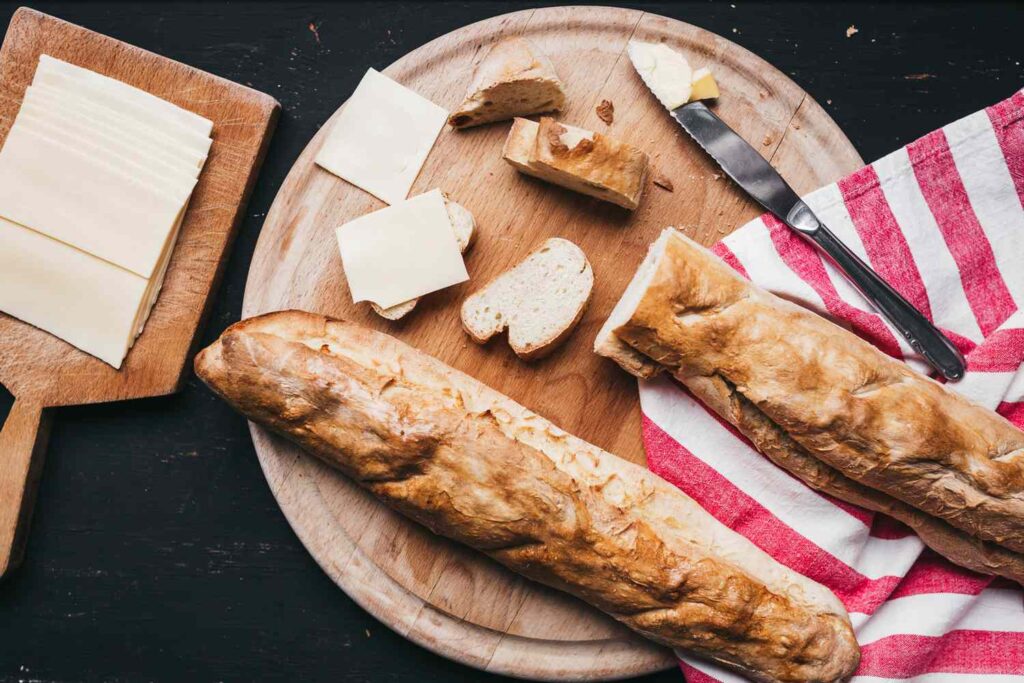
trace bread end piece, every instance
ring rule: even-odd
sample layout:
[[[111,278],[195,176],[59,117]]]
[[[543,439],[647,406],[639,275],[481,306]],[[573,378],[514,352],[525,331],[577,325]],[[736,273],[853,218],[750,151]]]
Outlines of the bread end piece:
[[[550,60],[525,38],[514,37],[498,42],[480,64],[464,101],[449,117],[449,124],[456,128],[465,128],[527,115],[559,110],[564,106],[565,98],[563,86]]]
[[[503,149],[503,158],[519,171],[580,193],[610,202],[630,210],[637,208],[644,189],[649,163],[648,155],[631,145],[588,130],[560,123],[549,117],[542,117],[539,123],[516,118]]]
[[[509,343],[515,353],[524,360],[534,360],[549,354],[569,336],[584,314],[593,290],[593,271],[585,255],[574,243],[558,238],[550,238],[514,267],[493,280],[464,301],[460,313],[464,329],[475,342],[482,344],[507,329],[509,334]]]
[[[441,192],[445,200],[445,206],[460,250],[464,255],[474,241],[476,234],[476,223],[473,214],[466,208],[450,199],[447,193]],[[383,308],[372,302],[370,304],[375,313],[390,321],[397,321],[412,311],[417,305],[419,297],[387,308]]]

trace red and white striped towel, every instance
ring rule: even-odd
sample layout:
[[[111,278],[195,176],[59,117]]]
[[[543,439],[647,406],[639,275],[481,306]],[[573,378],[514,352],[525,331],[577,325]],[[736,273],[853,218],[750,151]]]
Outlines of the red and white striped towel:
[[[718,419],[669,378],[640,383],[644,438],[650,468],[695,499],[719,519],[783,563],[832,589],[848,608],[863,652],[855,683],[890,681],[1024,683],[1024,593],[1016,584],[962,570],[923,547],[919,539],[899,523],[814,492],[763,457],[729,425]],[[1024,427],[1024,189],[1024,89],[1007,100],[936,131],[805,198],[814,211],[844,241],[953,339],[968,358],[968,374],[952,387]],[[848,326],[887,353],[927,373],[927,368],[909,346],[816,251],[769,215],[750,222],[714,247],[714,251],[743,275],[770,290]],[[683,658],[681,666],[690,683],[742,680],[702,661]]]

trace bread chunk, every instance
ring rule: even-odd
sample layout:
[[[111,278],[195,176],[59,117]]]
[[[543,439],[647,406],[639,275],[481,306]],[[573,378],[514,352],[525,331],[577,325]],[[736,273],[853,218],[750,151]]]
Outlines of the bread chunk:
[[[637,208],[643,191],[649,164],[648,155],[634,146],[588,130],[560,123],[548,117],[542,117],[540,123],[516,118],[503,149],[503,158],[517,170],[571,190],[607,201],[631,210]]]
[[[593,289],[593,272],[585,254],[572,242],[557,237],[547,240],[524,260],[467,298],[461,307],[461,317],[464,328],[474,341],[481,344],[505,330],[509,330],[509,344],[518,356],[527,360],[539,358],[551,352],[568,337],[584,314]]]
[[[446,193],[442,193],[445,199],[445,205],[460,251],[464,254],[472,244],[475,238],[475,231],[476,225],[474,216],[469,210],[450,199]],[[387,308],[383,308],[372,302],[370,304],[374,312],[388,320],[395,321],[400,319],[412,311],[418,303],[419,297]]]
[[[564,106],[565,96],[562,85],[549,59],[526,39],[515,37],[498,42],[478,67],[464,102],[449,116],[449,124],[456,128],[464,128],[521,116],[559,110]]]

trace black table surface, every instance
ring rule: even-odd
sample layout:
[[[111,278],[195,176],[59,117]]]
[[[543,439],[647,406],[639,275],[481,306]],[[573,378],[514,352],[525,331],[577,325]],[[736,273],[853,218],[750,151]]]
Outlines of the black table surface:
[[[244,422],[192,377],[180,394],[164,398],[60,410],[55,421],[25,563],[14,576],[0,585],[0,681],[147,680],[326,680],[450,681],[495,678],[439,657],[399,637],[357,606],[320,570],[293,534],[264,481]],[[755,3],[729,2],[647,3],[635,6],[698,25],[734,40],[785,71],[828,110],[868,161],[944,124],[1004,98],[1023,86],[1022,5],[980,4]],[[204,335],[208,342],[239,316],[246,274],[264,218],[282,181],[306,143],[370,67],[381,68],[425,42],[473,21],[534,5],[508,2],[416,3],[86,2],[37,4],[38,9],[272,94],[282,103],[282,117],[251,200]],[[677,681],[681,674],[671,670],[643,680]],[[0,396],[0,417],[10,408],[10,396]],[[0,17],[9,17],[17,5],[4,3]]]

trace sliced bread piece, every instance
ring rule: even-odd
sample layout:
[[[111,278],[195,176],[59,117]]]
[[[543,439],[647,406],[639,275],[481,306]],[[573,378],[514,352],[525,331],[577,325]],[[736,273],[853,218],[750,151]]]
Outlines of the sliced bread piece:
[[[516,118],[503,149],[503,158],[520,171],[577,192],[605,200],[631,210],[637,208],[644,188],[649,162],[648,155],[634,146],[585,129],[562,124],[548,117],[542,117],[539,124],[526,119]]]
[[[515,37],[498,42],[479,65],[465,100],[449,118],[449,124],[456,128],[464,128],[526,115],[559,110],[564,106],[565,96],[562,84],[548,58],[526,39]]]
[[[550,238],[524,260],[466,299],[461,307],[461,317],[464,328],[474,341],[481,344],[508,328],[509,345],[519,357],[528,360],[539,358],[549,353],[569,336],[583,315],[593,290],[593,272],[585,255],[579,247],[566,239]]]
[[[445,200],[445,205],[459,249],[464,254],[471,245],[475,238],[475,218],[469,210],[450,199],[446,193],[442,193]],[[375,313],[389,320],[394,321],[403,317],[412,311],[420,299],[416,298],[387,308],[383,308],[372,302],[370,304]]]

